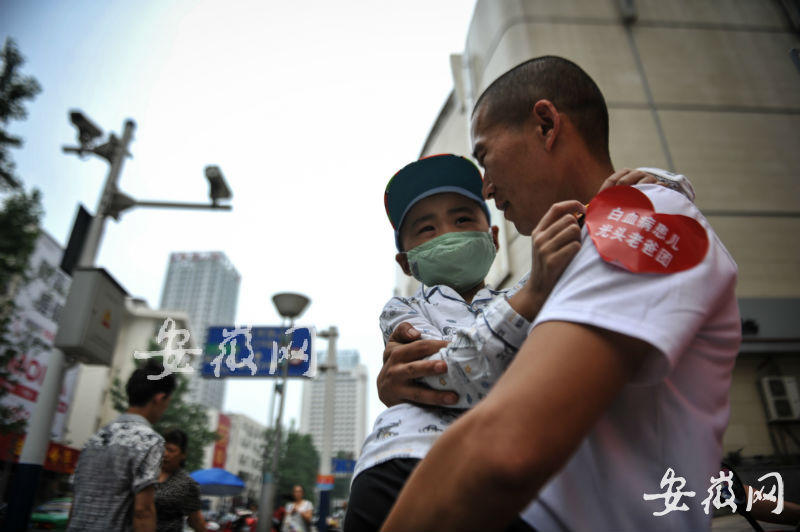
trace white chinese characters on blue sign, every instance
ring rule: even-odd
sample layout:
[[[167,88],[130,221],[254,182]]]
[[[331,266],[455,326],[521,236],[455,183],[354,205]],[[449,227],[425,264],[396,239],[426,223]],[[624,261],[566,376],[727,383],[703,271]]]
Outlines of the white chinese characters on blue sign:
[[[285,362],[287,376],[314,378],[316,366],[312,358],[313,352],[314,329],[310,327],[299,327],[295,328],[235,326],[229,327],[210,327],[205,349],[184,347],[191,337],[188,329],[178,329],[173,318],[167,318],[163,323],[156,338],[158,345],[165,344],[162,351],[133,351],[134,359],[161,357],[163,361],[163,372],[158,375],[149,375],[148,379],[157,380],[173,373],[191,373],[195,371],[190,356],[204,356],[200,367],[204,377],[252,376],[257,377],[280,375],[279,367]]]
[[[156,341],[159,345],[165,343],[164,349],[159,351],[134,351],[134,359],[148,359],[154,357],[162,357],[163,371],[160,375],[148,375],[148,380],[158,380],[173,373],[192,373],[194,370],[191,365],[189,356],[198,356],[202,355],[202,349],[196,348],[185,349],[184,346],[191,336],[187,329],[177,329],[175,322],[172,318],[166,318],[159,330]]]

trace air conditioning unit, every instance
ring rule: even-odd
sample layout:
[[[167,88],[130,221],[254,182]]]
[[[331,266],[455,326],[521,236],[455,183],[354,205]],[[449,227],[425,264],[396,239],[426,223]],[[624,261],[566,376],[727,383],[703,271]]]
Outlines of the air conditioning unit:
[[[768,421],[796,421],[800,420],[800,393],[798,390],[797,379],[792,376],[770,376],[761,378],[761,385],[767,413]]]

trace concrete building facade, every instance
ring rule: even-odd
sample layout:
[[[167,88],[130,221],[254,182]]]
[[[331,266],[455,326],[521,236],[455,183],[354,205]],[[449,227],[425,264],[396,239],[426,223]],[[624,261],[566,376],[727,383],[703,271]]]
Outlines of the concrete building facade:
[[[193,253],[171,253],[162,293],[160,309],[185,311],[189,316],[191,327],[190,331],[198,345],[204,345],[207,327],[217,325],[234,325],[241,276],[222,252],[197,252]],[[220,379],[202,379],[197,375],[191,377],[189,400],[220,410],[224,402],[225,381]]]
[[[235,474],[245,482],[246,487],[241,496],[255,501],[259,500],[261,489],[263,455],[266,442],[266,426],[243,414],[224,414],[230,419],[230,428],[226,455],[225,469]]]
[[[733,376],[731,421],[724,438],[724,452],[745,457],[798,455],[800,416],[796,381],[800,373],[800,251],[800,135],[800,62],[795,54],[800,46],[797,3],[779,1],[605,0],[478,0],[468,32],[464,51],[451,57],[454,87],[424,143],[421,156],[446,152],[470,154],[469,125],[473,102],[492,81],[512,67],[532,57],[551,54],[573,59],[595,79],[606,97],[610,116],[610,150],[615,167],[656,166],[683,173],[693,181],[697,202],[739,265],[738,295],[744,324],[744,342]],[[501,227],[501,249],[488,277],[494,286],[509,287],[530,268],[530,238],[520,236],[491,204],[493,222]],[[396,294],[407,295],[415,291],[417,282],[398,271]],[[785,415],[775,415],[776,404]],[[789,377],[776,385],[774,378]]]
[[[367,425],[367,397],[368,383],[366,366],[360,363],[358,352],[353,350],[341,350],[337,356],[337,362],[341,361],[334,380],[333,424],[332,457],[340,451],[357,458],[366,435]],[[311,435],[316,449],[321,452],[324,435],[325,381],[325,373],[321,370],[315,379],[304,381],[303,386],[300,425],[300,432]],[[320,354],[320,361],[324,360],[324,356]]]
[[[186,313],[174,311],[163,311],[152,309],[141,299],[128,297],[125,301],[123,319],[112,358],[110,367],[106,366],[78,364],[74,396],[70,408],[65,439],[68,444],[81,449],[88,438],[100,428],[117,417],[119,413],[114,407],[111,390],[116,378],[124,385],[135,369],[134,351],[148,351],[165,319],[172,318],[175,322],[176,329],[187,329],[189,321]],[[192,336],[184,346],[187,349],[198,348]]]

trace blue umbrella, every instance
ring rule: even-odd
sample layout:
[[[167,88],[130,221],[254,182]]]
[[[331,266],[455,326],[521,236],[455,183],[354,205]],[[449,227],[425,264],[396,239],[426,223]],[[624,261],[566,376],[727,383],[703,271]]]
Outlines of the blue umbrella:
[[[206,495],[230,496],[239,494],[244,489],[245,485],[243,481],[235,475],[221,468],[212,468],[208,469],[193,471],[190,475],[199,485],[200,493]]]

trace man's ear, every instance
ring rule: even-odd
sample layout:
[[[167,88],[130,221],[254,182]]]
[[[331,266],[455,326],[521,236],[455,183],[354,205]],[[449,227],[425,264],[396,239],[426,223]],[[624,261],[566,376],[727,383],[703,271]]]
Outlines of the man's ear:
[[[499,227],[495,225],[491,226],[491,231],[492,237],[496,250],[499,250],[500,246],[499,241]]]
[[[168,396],[165,392],[159,392],[154,395],[153,396],[151,400],[152,404],[160,406],[161,405],[165,402]]]
[[[535,124],[537,137],[541,139],[544,145],[546,151],[551,151],[560,132],[561,118],[554,104],[548,100],[543,99],[536,102],[533,107],[532,113]]]
[[[397,263],[398,263],[405,274],[409,276],[412,276],[406,253],[405,252],[401,252],[396,254],[395,258]]]

